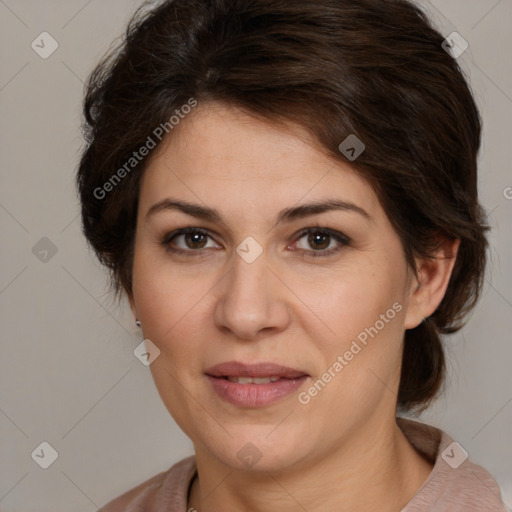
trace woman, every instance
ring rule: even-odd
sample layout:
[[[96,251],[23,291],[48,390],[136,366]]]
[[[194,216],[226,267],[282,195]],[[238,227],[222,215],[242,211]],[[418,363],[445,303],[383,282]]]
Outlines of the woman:
[[[123,44],[100,63],[89,79],[85,107],[87,143],[78,172],[84,234],[110,272],[116,293],[126,293],[145,340],[145,356],[165,407],[194,444],[194,454],[107,504],[102,511],[361,511],[503,511],[499,488],[488,472],[468,459],[466,451],[442,431],[395,414],[425,409],[441,390],[445,367],[440,335],[458,331],[481,291],[487,245],[485,215],[478,202],[476,160],[480,142],[481,121],[469,87],[443,39],[419,9],[407,1],[345,0],[174,0],[134,16]]]

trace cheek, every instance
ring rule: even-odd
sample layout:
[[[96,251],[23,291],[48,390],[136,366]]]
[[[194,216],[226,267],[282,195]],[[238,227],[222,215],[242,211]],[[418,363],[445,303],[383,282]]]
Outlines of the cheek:
[[[356,264],[347,265],[330,274],[327,279],[321,279],[315,283],[310,283],[305,290],[308,300],[307,304],[325,326],[325,331],[328,335],[323,338],[328,341],[328,346],[333,349],[342,349],[361,333],[363,339],[365,331],[376,324],[379,331],[391,331],[395,334],[400,331],[400,316],[397,310],[402,309],[403,295],[403,282],[404,274],[399,265],[392,266],[372,258],[361,258]],[[383,314],[385,319],[380,319]]]
[[[200,339],[206,324],[199,317],[207,304],[207,293],[209,287],[199,279],[192,280],[184,277],[176,269],[166,265],[152,255],[146,255],[141,251],[134,260],[133,273],[133,291],[138,315],[143,327],[144,337],[151,340],[160,350],[160,355],[149,367],[158,392],[169,413],[180,427],[187,433],[191,430],[190,418],[201,416],[202,412],[194,400],[190,400],[190,393],[195,394],[194,390],[197,383],[191,378],[201,370],[201,354]]]
[[[318,393],[319,399],[316,406],[328,411],[341,406],[354,410],[361,406],[363,399],[367,407],[376,407],[387,387],[391,387],[400,363],[404,308],[402,292],[406,266],[388,264],[383,260],[362,259],[357,263],[332,274],[336,277],[324,281],[322,287],[312,286],[308,289],[309,305],[323,322],[313,319],[317,335],[311,337],[324,363],[321,374],[316,376],[322,381],[328,381],[327,389]],[[389,261],[399,261],[390,257]],[[321,382],[317,387],[322,388]]]
[[[171,264],[163,258],[141,248],[135,255],[133,269],[133,293],[138,314],[144,328],[144,334],[160,341],[174,336],[174,332],[184,323],[190,323],[189,318],[197,313],[201,307],[201,302],[212,286],[204,279],[198,279],[196,275],[181,271],[178,266]]]
[[[179,409],[188,410],[187,395],[183,393],[183,388],[193,390],[197,384],[194,380],[203,370],[203,361],[206,333],[211,331],[212,288],[216,281],[208,279],[208,274],[198,278],[197,272],[188,272],[153,255],[141,251],[134,260],[133,277],[133,290],[138,315],[143,327],[144,337],[151,340],[160,350],[160,354],[150,367],[157,388],[171,415],[179,422],[176,415],[180,415]]]

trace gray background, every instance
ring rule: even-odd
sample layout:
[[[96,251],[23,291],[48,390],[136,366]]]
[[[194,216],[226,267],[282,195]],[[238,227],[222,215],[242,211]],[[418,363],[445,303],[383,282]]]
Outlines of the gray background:
[[[193,453],[192,444],[173,422],[159,398],[149,370],[134,357],[133,350],[142,341],[126,303],[118,307],[106,291],[106,275],[88,249],[81,234],[73,178],[82,141],[79,129],[83,83],[93,66],[122,31],[140,0],[0,0],[0,44],[1,159],[0,224],[2,231],[0,280],[0,297],[2,337],[0,367],[0,510],[4,512],[91,512],[110,499]],[[492,226],[490,260],[482,299],[464,331],[447,339],[449,382],[446,395],[419,419],[447,430],[469,453],[471,459],[487,468],[500,483],[507,507],[512,507],[512,385],[510,332],[512,311],[511,232],[512,194],[511,153],[512,75],[510,67],[512,0],[434,0],[421,1],[445,36],[456,29],[469,43],[469,48],[459,59],[471,82],[484,120],[484,137],[480,160],[480,193]],[[44,60],[30,46],[43,30],[49,32],[60,46],[51,56]],[[42,469],[30,455],[45,440],[58,451],[58,459],[47,469]]]

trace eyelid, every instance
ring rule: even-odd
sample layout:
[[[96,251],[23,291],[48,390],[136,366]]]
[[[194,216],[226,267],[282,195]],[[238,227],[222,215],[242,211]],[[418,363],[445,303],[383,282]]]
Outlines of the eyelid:
[[[186,226],[188,227],[179,228],[169,233],[166,233],[161,239],[161,243],[164,247],[168,248],[173,240],[179,236],[188,234],[193,233],[198,233],[208,237],[216,242],[215,238],[210,231],[203,228],[196,227],[192,226]],[[199,253],[205,249],[187,249],[174,248],[169,250],[173,252],[194,253]]]
[[[352,241],[350,238],[340,231],[320,226],[311,226],[313,227],[306,228],[300,231],[295,237],[295,243],[306,235],[313,233],[319,233],[326,234],[338,242],[339,246],[337,247],[326,250],[313,250],[299,249],[305,257],[327,257],[332,254],[336,254],[340,252],[342,248],[350,245]]]
[[[343,233],[337,230],[317,225],[314,225],[303,229],[293,235],[294,244],[306,235],[313,233],[323,233],[335,239],[341,246],[327,250],[320,250],[294,249],[294,251],[301,251],[305,256],[318,257],[327,256],[334,253],[338,253],[342,248],[351,244],[351,239]],[[192,233],[198,233],[210,238],[217,243],[215,238],[209,230],[203,228],[191,226],[179,228],[163,236],[160,243],[170,252],[180,254],[186,254],[196,256],[201,256],[204,252],[212,248],[192,249],[171,248],[170,244],[176,237]]]
[[[307,234],[318,232],[327,234],[331,236],[336,239],[338,239],[342,242],[347,243],[347,244],[351,242],[351,239],[343,233],[337,230],[325,227],[315,225],[307,228],[302,229],[299,233],[295,236],[299,238]]]

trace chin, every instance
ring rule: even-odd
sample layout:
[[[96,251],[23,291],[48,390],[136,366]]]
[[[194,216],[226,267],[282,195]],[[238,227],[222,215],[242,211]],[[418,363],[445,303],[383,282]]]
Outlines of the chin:
[[[218,459],[228,466],[235,470],[273,473],[283,471],[299,463],[305,456],[304,440],[307,436],[290,433],[289,427],[264,424],[260,427],[240,425],[235,428],[229,427],[228,430],[232,436],[223,443],[215,447],[212,451]]]

